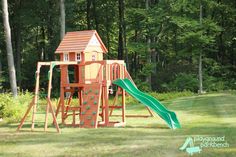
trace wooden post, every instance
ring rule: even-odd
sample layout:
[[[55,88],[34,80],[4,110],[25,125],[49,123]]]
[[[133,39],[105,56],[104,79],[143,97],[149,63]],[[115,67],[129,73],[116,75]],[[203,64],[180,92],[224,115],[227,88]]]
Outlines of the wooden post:
[[[83,97],[82,92],[82,88],[79,88],[79,100],[80,110],[81,110],[82,103],[83,99],[82,101]]]
[[[49,104],[47,102],[46,111],[45,118],[44,131],[46,132],[47,131],[48,121],[48,116],[49,108]]]
[[[118,90],[116,92],[115,98],[114,98],[112,106],[115,106],[119,95],[119,87]],[[110,115],[111,117],[114,109],[115,108],[111,108],[109,116]]]
[[[109,122],[109,109],[108,98],[109,100],[108,96],[108,92],[106,91],[108,91],[108,87],[106,86],[104,86],[103,89],[104,94],[103,98],[105,103],[105,114],[104,112],[105,116],[105,125],[108,126]]]
[[[75,126],[76,122],[76,118],[75,115],[76,117],[75,109],[74,108],[73,113],[72,117],[73,115],[72,126],[74,126],[75,128],[76,124]]]
[[[64,116],[65,118],[64,114],[65,108],[64,95],[64,87],[61,87],[60,99],[61,101],[61,116],[62,124],[66,123],[65,122]]]
[[[126,118],[125,107],[125,91],[126,90],[122,89],[122,122],[125,123],[126,122]]]
[[[126,90],[122,89],[122,122],[125,123],[126,121],[126,111],[125,96],[125,91]],[[122,70],[120,69],[122,68],[119,68],[120,78],[123,79],[124,77],[123,72],[122,71],[124,71],[125,68],[124,65],[122,69],[124,69]],[[119,66],[121,67],[121,65]],[[121,73],[122,72],[122,75]]]
[[[38,100],[39,90],[39,86],[40,72],[41,65],[39,62],[37,65],[36,77],[36,81],[35,94],[33,105],[33,109],[32,120],[31,130],[33,131],[34,130],[35,120],[36,109]]]
[[[50,100],[51,92],[51,87],[52,89],[51,85],[52,81],[52,76],[53,68],[52,70],[53,67],[51,62],[49,72],[50,76],[49,74],[48,89],[47,100]],[[47,131],[48,121],[48,114],[50,106],[49,102],[47,102],[46,111],[45,120],[44,131],[46,132]]]
[[[104,115],[105,111],[104,113],[105,107],[104,93],[103,87],[102,85],[101,99],[101,107],[102,109],[101,114],[102,122],[104,122],[105,118],[105,113]]]

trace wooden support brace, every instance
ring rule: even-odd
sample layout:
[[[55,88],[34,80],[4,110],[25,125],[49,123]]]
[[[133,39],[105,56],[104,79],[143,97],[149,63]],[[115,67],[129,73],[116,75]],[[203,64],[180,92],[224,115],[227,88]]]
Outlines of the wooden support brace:
[[[154,117],[154,115],[152,111],[151,111],[149,107],[146,106],[146,108],[148,111],[150,115],[150,117]]]
[[[58,114],[61,106],[61,99],[59,97],[59,103],[58,103],[55,115],[57,117]]]
[[[73,120],[72,125],[75,126],[76,122],[75,124],[76,120],[76,114],[74,109],[73,112]]]
[[[27,110],[20,123],[17,129],[18,132],[22,127],[27,116],[34,105],[34,98],[33,98]]]
[[[53,122],[56,128],[58,133],[61,133],[59,126],[57,122],[56,118],[52,105],[52,103],[50,99],[47,99],[48,105],[51,112],[53,118]]]
[[[48,125],[48,120],[49,106],[49,102],[47,102],[46,110],[45,119],[44,130],[46,133]],[[48,100],[48,99],[47,98],[47,100]]]

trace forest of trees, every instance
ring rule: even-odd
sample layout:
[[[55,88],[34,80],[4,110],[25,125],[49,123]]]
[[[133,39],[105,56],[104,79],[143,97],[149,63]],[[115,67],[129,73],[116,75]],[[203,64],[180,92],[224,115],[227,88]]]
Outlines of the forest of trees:
[[[90,29],[96,29],[109,51],[104,58],[109,59],[122,59],[126,61],[128,70],[139,87],[144,90],[151,90],[161,92],[190,90],[197,93],[199,89],[199,73],[202,73],[203,87],[203,91],[212,91],[232,89],[236,89],[236,1],[228,0],[194,0],[190,1],[184,0],[64,0],[65,14],[65,32]],[[8,7],[11,36],[18,90],[28,90],[32,91],[34,88],[36,64],[39,61],[50,61],[58,59],[54,52],[60,42],[61,36],[61,23],[60,0],[8,0]],[[10,91],[10,83],[7,56],[7,50],[4,32],[4,18],[0,19],[0,92]],[[1,17],[3,17],[3,9],[0,10]]]

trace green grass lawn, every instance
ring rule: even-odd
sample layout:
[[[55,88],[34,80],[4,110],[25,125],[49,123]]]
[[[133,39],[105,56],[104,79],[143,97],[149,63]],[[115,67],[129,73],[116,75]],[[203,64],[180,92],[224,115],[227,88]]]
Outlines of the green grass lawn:
[[[197,153],[192,156],[211,157],[231,157],[236,156],[236,94],[228,93],[219,93],[217,94],[209,94],[201,96],[183,97],[163,102],[168,109],[175,111],[182,126],[182,129],[172,130],[169,129],[162,119],[158,117],[148,118],[127,118],[127,124],[125,128],[107,128],[91,129],[69,128],[62,127],[62,133],[57,135],[55,128],[50,127],[49,132],[43,133],[43,126],[36,128],[36,132],[30,132],[30,125],[25,125],[20,133],[15,131],[18,124],[4,124],[0,121],[0,156],[20,156],[24,157],[39,156],[117,156],[129,156],[166,157],[179,157],[190,156],[185,152],[178,149],[184,142],[187,137],[194,137],[198,135],[203,136],[225,136],[225,140],[230,146],[226,148],[203,148],[201,153]],[[127,113],[131,114],[140,113],[147,113],[144,107],[138,103],[134,105],[127,105]],[[195,143],[196,147],[199,143]]]

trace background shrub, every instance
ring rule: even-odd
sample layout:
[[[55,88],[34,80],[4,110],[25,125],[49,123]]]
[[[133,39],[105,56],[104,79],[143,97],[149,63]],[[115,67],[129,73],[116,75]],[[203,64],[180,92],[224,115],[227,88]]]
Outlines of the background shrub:
[[[1,93],[0,96],[0,118],[3,118],[5,121],[10,122],[19,122],[23,116],[28,106],[32,99],[32,94],[28,92],[23,92],[25,93],[19,93],[18,97],[14,99],[10,93]]]
[[[197,76],[192,74],[182,73],[178,73],[174,81],[170,82],[169,85],[171,87],[172,91],[183,91],[187,90],[188,91],[197,92],[198,88],[198,83]]]
[[[149,94],[161,101],[164,101],[177,98],[179,97],[192,96],[195,94],[193,92],[189,91],[178,92],[176,92],[178,91],[174,92],[160,93],[152,92]]]
[[[181,92],[172,92],[162,93],[150,92],[146,94],[149,94],[160,101],[164,101],[177,98],[179,97],[192,96],[194,95],[194,93],[190,91],[185,91]],[[138,104],[138,101],[134,98],[131,96],[127,96],[126,99],[126,104],[129,105],[133,105]],[[109,104],[112,104],[113,102],[114,97],[111,97],[110,101],[109,99]],[[118,101],[117,104],[121,104],[122,103],[121,100],[121,96],[120,96]]]
[[[232,86],[230,87],[229,88],[230,84],[228,84],[224,81],[216,77],[210,76],[205,76],[204,83],[203,81],[205,90],[210,91],[221,91],[230,89],[234,89],[232,88],[231,88],[233,85],[232,83]]]

